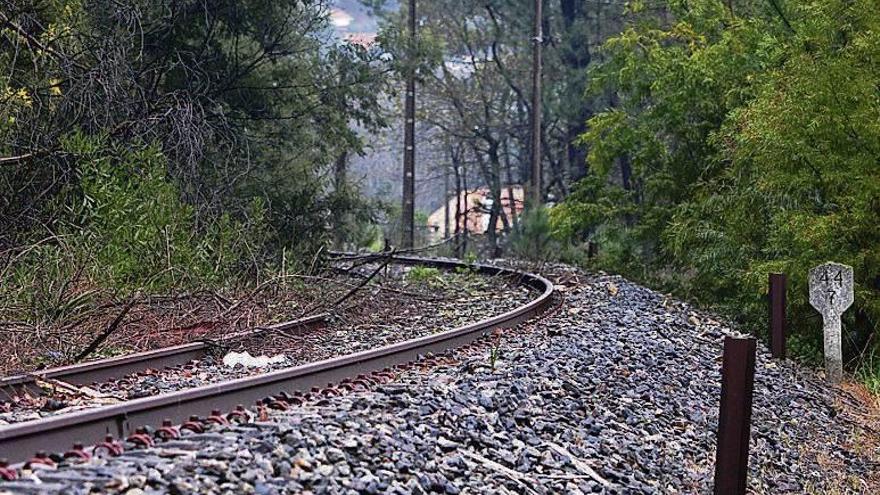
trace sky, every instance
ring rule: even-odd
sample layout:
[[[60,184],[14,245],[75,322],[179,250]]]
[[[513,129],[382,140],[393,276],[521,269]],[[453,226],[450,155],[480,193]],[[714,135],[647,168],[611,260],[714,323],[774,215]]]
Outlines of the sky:
[[[331,21],[342,38],[354,33],[366,33],[375,34],[378,28],[376,19],[371,16],[358,0],[332,0]]]
[[[399,125],[376,132],[368,138],[368,146],[365,154],[352,156],[349,170],[353,181],[357,182],[366,195],[391,201],[398,201],[402,194],[402,190],[400,178],[403,153],[403,134]],[[347,39],[354,35],[359,39],[368,38],[378,30],[376,19],[371,16],[358,0],[332,0],[331,20],[340,38]],[[427,156],[430,150],[417,148],[417,155],[422,158],[417,160],[416,181],[416,205],[419,210],[429,212],[442,205],[444,193],[442,177],[433,178],[428,168],[431,159]],[[388,0],[386,8],[391,9],[399,8],[397,0]]]

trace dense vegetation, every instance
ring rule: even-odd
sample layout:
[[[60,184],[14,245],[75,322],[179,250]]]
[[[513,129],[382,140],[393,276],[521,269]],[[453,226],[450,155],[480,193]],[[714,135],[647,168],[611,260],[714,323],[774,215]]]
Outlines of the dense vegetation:
[[[328,4],[322,0],[241,1],[65,0],[1,0],[0,9],[0,299],[22,318],[38,317],[70,300],[100,289],[157,291],[258,280],[264,270],[310,258],[330,237],[330,226],[341,232],[351,228],[336,221],[346,217],[351,224],[371,214],[353,187],[328,180],[338,157],[362,151],[363,145],[354,128],[370,129],[384,124],[378,100],[386,84],[377,51],[336,41],[328,27]]]
[[[555,207],[522,213],[502,207],[501,195],[530,180],[532,1],[419,1],[420,34],[415,44],[408,38],[406,2],[362,1],[384,20],[378,46],[368,48],[336,41],[328,27],[329,0],[232,1],[72,0],[0,0],[0,298],[17,318],[52,320],[97,291],[161,291],[254,282],[313,256],[328,244],[384,244],[376,236],[377,204],[364,199],[346,177],[348,157],[365,151],[371,131],[401,123],[396,103],[402,75],[416,66],[419,101],[419,156],[434,178],[446,178],[445,198],[484,186],[491,201],[479,206],[502,230],[487,229],[484,242],[468,244],[467,223],[455,222],[456,253],[536,255],[584,259],[582,241],[598,241],[601,256],[587,262],[722,308],[757,333],[765,333],[768,273],[788,273],[793,351],[808,360],[820,357],[820,319],[806,302],[807,269],[828,259],[853,265],[857,277],[856,304],[845,316],[846,352],[851,368],[869,378],[880,375],[877,334],[880,317],[880,123],[880,10],[869,0],[685,0],[616,2],[544,1],[543,197]]]
[[[873,1],[815,0],[744,2],[698,1],[670,2],[666,16],[645,12],[639,2],[632,3],[632,24],[604,44],[605,60],[590,71],[594,94],[615,91],[620,103],[592,117],[579,141],[589,150],[590,176],[578,183],[570,197],[551,213],[555,233],[566,239],[596,238],[602,246],[601,266],[679,291],[704,303],[720,305],[759,334],[766,331],[767,276],[770,272],[788,273],[793,347],[801,357],[820,357],[821,320],[807,302],[807,270],[829,259],[854,266],[856,277],[856,302],[845,316],[845,357],[867,377],[880,376],[877,329],[880,318],[880,225],[880,12]]]

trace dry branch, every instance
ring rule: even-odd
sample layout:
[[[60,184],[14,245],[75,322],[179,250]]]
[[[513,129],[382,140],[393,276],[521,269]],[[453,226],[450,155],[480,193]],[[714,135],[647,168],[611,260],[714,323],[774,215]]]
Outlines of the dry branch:
[[[458,452],[490,469],[503,474],[516,483],[523,491],[523,493],[529,493],[537,495],[537,492],[528,485],[538,485],[538,482],[519,472],[506,467],[498,463],[466,449],[461,449]]]
[[[559,454],[570,459],[571,464],[580,471],[589,476],[604,487],[608,487],[612,484],[603,478],[585,462],[579,459],[574,456],[561,446],[551,442],[547,442],[547,446]]]
[[[73,361],[75,363],[81,362],[83,360],[95,351],[120,325],[123,320],[135,303],[135,299],[131,299],[104,332],[89,344]]]

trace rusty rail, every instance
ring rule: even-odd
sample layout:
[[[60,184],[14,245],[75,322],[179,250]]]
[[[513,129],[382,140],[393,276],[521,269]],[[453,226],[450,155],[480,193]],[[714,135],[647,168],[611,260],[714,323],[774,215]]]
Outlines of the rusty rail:
[[[36,382],[41,379],[53,379],[76,385],[84,385],[123,377],[129,374],[144,371],[151,368],[157,369],[180,365],[195,360],[204,358],[211,351],[211,344],[207,342],[195,342],[186,344],[82,363],[43,370],[28,374],[14,375],[0,379],[0,393],[10,395],[26,390],[33,395],[41,394],[43,390]],[[256,337],[271,331],[315,328],[323,324],[328,314],[318,314],[249,331],[237,333],[224,338],[223,343],[232,343]]]
[[[526,304],[503,314],[436,334],[353,354],[268,373],[93,409],[21,423],[0,429],[0,455],[14,462],[23,461],[37,451],[57,451],[77,442],[95,443],[108,434],[124,439],[145,425],[158,425],[167,420],[178,425],[194,415],[207,415],[216,410],[230,411],[240,404],[249,404],[278,394],[301,392],[338,383],[343,380],[413,362],[430,353],[439,353],[469,344],[498,329],[510,328],[543,312],[550,304],[554,289],[553,284],[541,276],[515,270],[484,265],[469,265],[458,261],[394,256],[394,263],[429,266],[445,269],[471,268],[482,274],[510,276],[540,292],[539,296]]]

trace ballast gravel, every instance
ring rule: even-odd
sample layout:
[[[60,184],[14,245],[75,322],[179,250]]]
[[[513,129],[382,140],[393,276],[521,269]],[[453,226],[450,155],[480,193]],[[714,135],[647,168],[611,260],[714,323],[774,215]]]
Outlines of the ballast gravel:
[[[720,384],[720,360],[723,336],[733,332],[720,321],[689,306],[616,277],[592,276],[558,265],[549,270],[559,284],[561,304],[553,314],[510,332],[484,350],[456,354],[454,363],[405,372],[391,382],[363,391],[311,402],[251,424],[227,427],[110,459],[96,459],[87,464],[31,472],[25,480],[0,485],[0,490],[22,493],[150,493],[258,494],[317,493],[366,494],[547,494],[618,493],[622,494],[711,493]],[[762,348],[758,356],[752,424],[749,488],[751,493],[879,493],[871,479],[878,469],[878,452],[858,448],[862,432],[838,407],[842,392],[827,388],[813,373],[788,362],[771,361]]]

